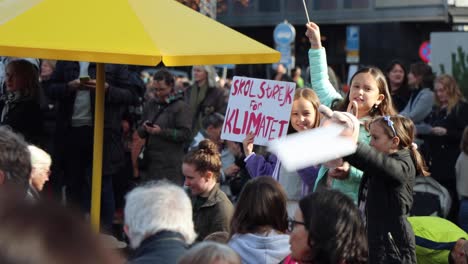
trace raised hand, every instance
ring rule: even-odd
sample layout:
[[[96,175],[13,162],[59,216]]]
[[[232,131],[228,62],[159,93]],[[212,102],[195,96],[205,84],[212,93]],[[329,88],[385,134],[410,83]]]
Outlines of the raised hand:
[[[243,147],[245,155],[248,156],[253,152],[253,144],[255,136],[255,134],[251,132],[249,133],[248,133],[243,141]]]
[[[319,26],[313,22],[310,22],[306,24],[306,26],[307,30],[305,34],[308,38],[311,45],[311,49],[319,49],[322,47],[321,42],[321,38]]]

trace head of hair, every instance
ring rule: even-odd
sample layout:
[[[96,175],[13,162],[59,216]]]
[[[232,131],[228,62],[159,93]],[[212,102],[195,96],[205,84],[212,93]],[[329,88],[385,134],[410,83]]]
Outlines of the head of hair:
[[[286,206],[287,200],[287,196],[284,190],[278,182],[271,177],[263,176],[251,180],[247,182],[242,191],[237,202],[231,223],[231,229],[230,238],[235,234],[258,233],[265,233],[273,229],[274,230],[284,233],[287,231],[287,211]]]
[[[346,263],[350,264],[363,263],[367,263],[367,253],[368,255],[367,240],[364,225],[361,218],[361,213],[354,203],[347,195],[335,190],[323,190],[313,193],[301,199],[299,203],[299,207],[303,215],[306,230],[308,231],[308,245],[311,250],[307,260],[313,263],[329,263],[333,264]]]
[[[410,65],[410,73],[411,73],[416,77],[421,77],[421,80],[419,84],[418,82],[417,88],[428,88],[432,89],[433,88],[434,78],[434,74],[431,67],[427,64],[422,62],[418,62]]]
[[[210,234],[203,239],[205,241],[211,241],[223,244],[227,244],[227,243],[229,240],[229,233],[224,231],[219,231]]]
[[[369,67],[365,67],[358,70],[352,77],[350,81],[351,86],[355,77],[359,74],[363,73],[367,73],[371,75],[374,79],[376,81],[379,94],[383,94],[384,98],[377,108],[372,107],[368,114],[372,117],[379,115],[392,115],[396,114],[393,104],[391,94],[385,76],[380,69],[376,67],[371,66]],[[345,98],[333,109],[340,111],[346,111],[350,102],[350,92],[349,90]]]
[[[183,163],[188,164],[194,166],[196,171],[200,173],[204,174],[209,171],[212,172],[216,180],[220,177],[220,171],[222,167],[220,154],[218,150],[218,145],[207,138],[199,143],[197,148],[193,150],[186,154],[184,158]]]
[[[162,68],[155,72],[153,76],[153,80],[158,81],[164,81],[165,84],[171,87],[173,87],[175,82],[174,77],[166,68]]]
[[[299,99],[302,98],[310,102],[312,105],[315,111],[315,122],[313,125],[314,128],[320,126],[320,114],[318,110],[318,108],[320,105],[320,101],[315,91],[310,88],[297,88],[295,92],[294,99],[293,98],[294,101]],[[294,133],[296,132],[294,128],[289,123],[288,134]]]
[[[15,75],[19,78],[23,80],[24,84],[22,87],[19,87],[19,91],[22,97],[29,97],[37,100],[39,95],[40,86],[39,79],[39,72],[36,66],[30,62],[26,60],[22,59],[14,60],[8,63],[7,68],[11,69]]]
[[[463,132],[462,138],[460,146],[461,150],[467,155],[468,155],[468,127],[465,127],[464,131]]]
[[[46,64],[48,65],[54,70],[55,70],[57,62],[56,60],[52,60],[44,59],[45,60],[41,60],[41,66],[42,64]]]
[[[132,248],[137,248],[144,239],[161,231],[165,230],[179,233],[184,239],[187,244],[191,244],[196,237],[192,216],[192,207],[191,202],[188,196],[182,188],[166,181],[160,181],[156,182],[152,182],[134,189],[126,195],[126,202],[124,210],[125,224],[128,228],[128,235],[130,242]]]
[[[197,65],[192,68],[192,80],[196,79],[194,77],[193,69],[196,67],[198,67],[205,71],[207,75],[207,81],[208,87],[216,87],[217,82],[216,81],[217,74],[215,69],[214,66],[210,65]]]
[[[32,145],[28,145],[28,150],[30,151],[31,157],[31,164],[33,168],[38,168],[47,167],[47,168],[51,166],[52,160],[50,156],[47,152],[40,148],[36,146]]]
[[[209,126],[212,126],[214,128],[221,128],[224,122],[224,117],[222,114],[215,112],[204,117],[202,121],[202,128],[206,130]]]
[[[2,171],[5,177],[6,183],[15,185],[22,191],[26,192],[31,171],[31,156],[26,143],[21,136],[16,134],[3,125],[0,129],[0,171]]]
[[[409,92],[409,90],[407,86],[408,80],[408,72],[406,67],[402,61],[398,60],[392,60],[387,66],[386,70],[387,80],[388,85],[390,85],[390,81],[389,76],[390,72],[396,67],[394,66],[399,66],[402,68],[403,72],[403,79],[401,84],[399,88],[395,93],[398,94],[408,94]]]
[[[218,263],[229,264],[241,264],[241,260],[238,254],[232,249],[229,246],[209,241],[204,241],[197,244],[187,251],[179,260],[178,264],[214,264]]]
[[[16,194],[8,196],[2,193],[0,199],[0,239],[0,263],[68,263],[73,264],[96,263],[116,263],[119,257],[109,250],[91,229],[88,225],[81,221],[82,217],[76,215],[53,201],[47,201],[43,200],[32,203],[25,201],[23,197]]]
[[[423,176],[428,176],[429,174],[428,170],[423,157],[422,156],[414,145],[415,129],[414,123],[410,119],[400,115],[394,115],[392,116],[388,116],[393,123],[396,134],[399,139],[399,149],[409,149],[412,157],[415,163],[417,172]],[[383,130],[386,136],[392,138],[395,136],[393,130],[388,124],[384,117],[378,117],[369,122],[369,127],[374,124],[378,124]]]
[[[463,96],[455,79],[455,78],[450,75],[446,74],[442,74],[435,79],[434,83],[440,83],[446,90],[448,97],[447,113],[449,114],[453,109],[463,98]],[[441,107],[441,103],[438,97],[439,96],[435,96],[435,104],[439,107]]]

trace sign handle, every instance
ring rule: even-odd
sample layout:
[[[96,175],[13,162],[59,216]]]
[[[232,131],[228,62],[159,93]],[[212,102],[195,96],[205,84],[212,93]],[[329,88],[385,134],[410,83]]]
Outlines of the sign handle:
[[[310,20],[306,4],[305,0],[303,0],[303,2],[304,8],[308,23],[310,23]]]

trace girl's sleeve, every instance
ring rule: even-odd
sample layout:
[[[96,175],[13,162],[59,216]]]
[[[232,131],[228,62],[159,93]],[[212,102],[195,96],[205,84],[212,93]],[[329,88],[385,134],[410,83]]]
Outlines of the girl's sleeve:
[[[273,176],[273,172],[276,166],[277,161],[278,161],[276,156],[272,154],[269,155],[268,159],[265,159],[263,156],[252,153],[245,159],[246,168],[249,173],[249,175],[253,178],[260,176]]]
[[[364,171],[367,171],[373,175],[375,175],[378,177],[383,177],[401,184],[405,182],[408,174],[412,170],[414,170],[414,164],[411,164],[404,160],[397,159],[393,157],[380,152],[376,150],[370,146],[362,143],[358,143],[357,149],[355,153],[345,158],[350,164]]]
[[[336,100],[341,100],[342,96],[336,91],[329,80],[328,72],[328,68],[325,50],[323,47],[319,49],[309,49],[308,55],[309,55],[310,74],[311,78],[311,84],[312,88],[316,93],[321,103],[331,108],[332,103]]]
[[[320,170],[320,165],[318,166],[313,166],[302,169],[297,171],[297,172],[300,176],[305,184],[307,185],[309,190],[313,190],[316,181],[318,176],[319,168]]]

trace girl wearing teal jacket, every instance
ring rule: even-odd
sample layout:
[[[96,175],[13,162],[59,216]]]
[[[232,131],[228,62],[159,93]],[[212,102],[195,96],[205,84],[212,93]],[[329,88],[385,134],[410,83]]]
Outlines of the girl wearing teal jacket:
[[[366,128],[366,124],[375,116],[390,115],[396,115],[385,76],[377,67],[370,67],[362,68],[355,73],[351,78],[349,91],[345,98],[340,95],[331,84],[328,77],[328,68],[325,50],[321,44],[321,39],[319,27],[315,23],[311,22],[306,25],[307,29],[306,34],[311,44],[311,47],[308,53],[309,57],[311,81],[311,85],[318,96],[321,103],[338,111],[347,111],[353,103],[355,106],[355,113],[361,124],[359,137],[359,141],[369,144],[370,140],[370,135]],[[322,166],[319,171],[314,190],[325,186],[337,189],[350,196],[357,205],[359,187],[363,172],[351,166],[346,161],[335,168],[327,168]]]

